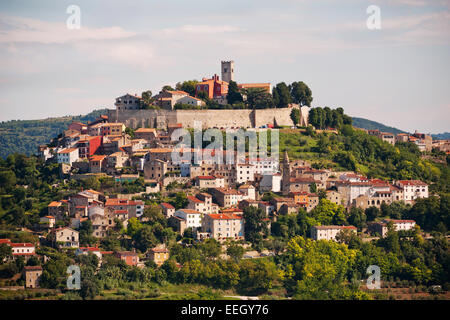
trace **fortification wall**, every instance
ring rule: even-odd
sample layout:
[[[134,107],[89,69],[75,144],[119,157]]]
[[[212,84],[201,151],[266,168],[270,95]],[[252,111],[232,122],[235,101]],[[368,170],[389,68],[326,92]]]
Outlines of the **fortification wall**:
[[[185,128],[194,127],[194,121],[201,121],[203,128],[210,128],[214,127],[221,128],[240,127],[249,128],[258,127],[269,124],[274,124],[288,126],[293,125],[290,115],[292,108],[280,108],[278,109],[263,109],[251,110],[247,109],[233,110],[160,110],[126,110],[118,112],[118,121],[123,123],[127,126],[133,128],[141,127],[160,128],[164,128],[170,123],[181,123]],[[116,110],[109,110],[108,114],[111,121],[116,121]]]
[[[286,125],[290,126],[294,125],[290,117],[290,114],[293,108],[279,108],[275,109],[261,109],[255,110],[255,127],[258,127],[269,124]]]
[[[111,121],[116,121],[116,115],[118,115],[118,122],[122,122],[128,127],[130,127],[134,129],[138,127],[161,128],[165,128],[168,123],[177,123],[177,117],[176,112],[169,110],[162,109],[158,110],[143,110],[128,110],[120,111],[116,113],[116,110],[108,110],[108,115]]]
[[[252,114],[252,110],[245,109],[241,110],[176,110],[177,118],[177,123],[182,123],[183,127],[193,127],[195,121],[200,121],[203,128],[210,128],[215,127],[220,128],[241,127],[248,128],[253,127]]]

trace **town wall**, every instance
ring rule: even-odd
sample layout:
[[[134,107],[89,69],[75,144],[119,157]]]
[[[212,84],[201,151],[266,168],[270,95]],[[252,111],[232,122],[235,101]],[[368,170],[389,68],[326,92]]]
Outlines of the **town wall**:
[[[118,114],[118,121],[123,123],[127,126],[133,128],[141,127],[158,128],[166,128],[167,124],[181,123],[186,128],[192,128],[194,125],[194,121],[201,121],[203,128],[228,128],[235,127],[252,128],[270,124],[274,124],[282,126],[292,126],[293,124],[290,115],[292,108],[274,108],[272,109],[258,109],[254,110],[244,109],[232,110],[228,109],[218,110],[167,110],[163,109],[155,110],[151,109],[135,110],[122,110],[118,112],[115,110],[109,110],[108,115],[111,121],[115,121]],[[302,118],[303,122],[308,121]]]

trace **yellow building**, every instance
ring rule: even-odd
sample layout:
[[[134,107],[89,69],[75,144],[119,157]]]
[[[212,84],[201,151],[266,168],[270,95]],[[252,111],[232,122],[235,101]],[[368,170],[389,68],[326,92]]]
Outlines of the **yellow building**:
[[[165,261],[169,259],[169,250],[166,248],[154,248],[150,249],[148,256],[149,259],[159,266],[163,264]]]

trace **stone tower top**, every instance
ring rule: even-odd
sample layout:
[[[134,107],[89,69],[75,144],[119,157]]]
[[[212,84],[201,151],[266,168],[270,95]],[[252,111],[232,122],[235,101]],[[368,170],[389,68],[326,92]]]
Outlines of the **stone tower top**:
[[[230,82],[232,79],[234,82],[234,61],[232,60],[230,61],[221,61],[221,70],[222,80],[228,82]]]
[[[286,164],[289,164],[290,160],[289,162],[289,158],[287,150],[285,150],[283,162]]]

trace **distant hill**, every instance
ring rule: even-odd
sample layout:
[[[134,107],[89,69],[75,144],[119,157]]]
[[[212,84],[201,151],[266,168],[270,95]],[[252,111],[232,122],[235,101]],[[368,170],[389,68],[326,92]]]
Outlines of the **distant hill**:
[[[450,138],[450,132],[443,132],[445,133],[433,134],[432,135],[433,139],[442,140],[449,140]]]
[[[360,128],[362,128],[368,130],[373,130],[377,129],[384,132],[388,132],[396,134],[403,133],[409,133],[393,127],[391,127],[387,126],[381,123],[362,118],[354,117],[352,117],[353,121],[353,126]],[[431,135],[433,139],[442,140],[446,140],[450,139],[450,132],[445,132],[443,133],[435,134],[431,134]]]
[[[0,122],[0,157],[5,158],[10,154],[15,152],[22,153],[29,155],[36,154],[38,145],[40,145],[49,143],[51,139],[64,131],[72,121],[79,121],[85,123],[92,121],[101,115],[106,113],[108,109],[98,109],[86,115],[60,117],[37,120],[15,120],[3,122]]]
[[[408,133],[406,132],[396,128],[387,126],[381,123],[362,118],[354,117],[352,117],[353,122],[353,126],[360,128],[362,128],[368,130],[375,130],[377,129],[383,132],[388,132],[396,134],[403,133]]]

